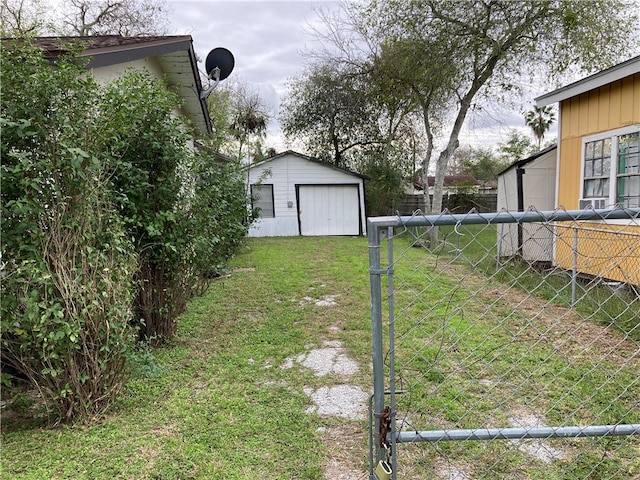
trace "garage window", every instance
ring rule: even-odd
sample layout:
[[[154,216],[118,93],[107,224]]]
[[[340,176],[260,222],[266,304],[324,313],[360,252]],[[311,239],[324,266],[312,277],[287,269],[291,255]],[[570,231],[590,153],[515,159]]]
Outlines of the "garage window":
[[[274,218],[275,216],[273,188],[273,184],[261,184],[259,185],[255,184],[251,186],[251,192],[252,208],[258,210],[258,216],[261,218]]]

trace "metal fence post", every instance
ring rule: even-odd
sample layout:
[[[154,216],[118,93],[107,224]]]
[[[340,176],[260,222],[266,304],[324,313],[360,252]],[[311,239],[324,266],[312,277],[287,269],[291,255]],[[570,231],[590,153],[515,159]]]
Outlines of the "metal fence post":
[[[578,229],[574,227],[573,230],[572,260],[571,290],[571,308],[575,308],[576,302],[576,294],[577,280],[578,272],[577,274],[578,240]]]
[[[388,328],[389,358],[389,381],[391,436],[390,453],[391,451],[392,480],[396,480],[396,473],[397,469],[396,462],[396,437],[397,433],[396,428],[396,383],[395,360],[395,320],[394,281],[393,231],[393,227],[389,227],[387,231],[388,245],[388,267],[387,271],[388,277],[388,306],[389,324]]]
[[[369,436],[374,440],[370,446],[370,478],[375,479],[373,472],[374,465],[385,456],[376,441],[377,435],[380,430],[380,416],[384,407],[384,361],[382,323],[382,298],[381,275],[386,272],[381,269],[380,245],[381,241],[381,233],[376,225],[369,221],[367,230],[368,234],[370,287],[371,299],[372,358],[373,362],[373,382],[374,386],[373,401],[373,435]]]

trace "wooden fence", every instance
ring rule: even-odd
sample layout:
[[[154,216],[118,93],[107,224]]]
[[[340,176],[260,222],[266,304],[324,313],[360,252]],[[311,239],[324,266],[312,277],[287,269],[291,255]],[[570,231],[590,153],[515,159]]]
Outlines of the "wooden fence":
[[[497,212],[497,194],[492,193],[490,194],[468,194],[456,195],[458,194],[446,195],[443,198],[443,208],[453,213],[466,213],[470,211],[474,208],[480,213]],[[397,213],[401,215],[412,215],[417,209],[424,213],[426,209],[423,195],[405,195],[400,203]]]

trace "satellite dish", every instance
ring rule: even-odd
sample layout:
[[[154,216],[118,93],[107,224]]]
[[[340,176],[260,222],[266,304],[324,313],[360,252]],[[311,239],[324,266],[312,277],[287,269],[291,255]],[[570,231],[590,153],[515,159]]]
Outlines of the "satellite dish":
[[[233,54],[226,48],[219,47],[210,51],[206,59],[205,66],[207,74],[210,79],[223,80],[227,78],[231,73],[234,67],[235,60]]]
[[[214,80],[214,82],[208,89],[201,92],[200,95],[200,99],[202,100],[206,99],[217,86],[220,81],[226,79],[231,73],[234,67],[235,61],[232,53],[226,48],[219,47],[210,51],[206,58],[205,65],[208,78]]]

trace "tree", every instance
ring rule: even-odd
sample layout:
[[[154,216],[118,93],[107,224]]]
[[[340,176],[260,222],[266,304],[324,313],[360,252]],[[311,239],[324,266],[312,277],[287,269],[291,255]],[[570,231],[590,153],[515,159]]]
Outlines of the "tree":
[[[392,51],[392,58],[398,59],[400,76],[394,71],[387,72],[396,79],[396,88],[408,95],[415,95],[421,102],[425,131],[428,141],[435,137],[437,123],[434,119],[446,120],[449,125],[445,146],[435,160],[435,192],[432,210],[441,210],[444,177],[447,165],[459,144],[459,135],[467,116],[477,102],[500,97],[503,92],[514,89],[518,77],[524,73],[544,69],[551,76],[567,71],[580,58],[580,66],[588,72],[610,65],[629,52],[634,27],[637,23],[637,10],[632,3],[618,0],[521,2],[482,0],[452,2],[440,0],[399,2],[392,0],[379,0],[359,9],[359,14],[352,17],[358,25],[369,22],[370,30],[355,28],[365,32],[375,31],[379,43]],[[442,112],[449,109],[451,118],[443,117]],[[363,43],[371,43],[373,36],[369,34]],[[353,58],[345,56],[343,60],[348,64]],[[382,49],[374,49],[372,54],[378,55]]]
[[[320,62],[312,65],[288,85],[288,95],[282,103],[280,118],[285,137],[302,141],[309,153],[319,159],[333,163],[338,166],[348,166],[352,161],[352,154],[356,149],[379,143],[379,138],[374,128],[376,124],[367,94],[369,89],[363,75],[346,66],[341,66],[329,63]]]
[[[533,110],[531,110],[525,113],[525,124],[531,128],[538,143],[538,149],[541,149],[541,144],[545,134],[550,128],[555,121],[555,113],[551,105],[542,107],[534,106]]]
[[[252,142],[261,141],[265,136],[269,120],[269,115],[258,92],[245,82],[236,78],[210,96],[209,104],[216,117],[216,135],[220,137],[218,147],[234,158],[240,163],[249,162],[252,156],[250,149]]]
[[[116,34],[124,36],[155,35],[163,34],[167,30],[169,12],[165,0],[67,0],[70,12],[62,17],[61,24],[63,33],[82,36]]]
[[[53,9],[49,3],[41,0],[2,0],[1,16],[3,36],[22,37],[28,35],[37,36],[46,34],[87,36],[92,35],[115,35],[131,36],[164,34],[168,29],[170,11],[165,0],[65,0],[64,11],[60,13]]]
[[[448,173],[454,175],[471,175],[476,179],[482,182],[490,182],[497,179],[498,173],[508,166],[511,162],[502,156],[498,156],[489,148],[461,147],[454,154],[448,168]]]
[[[367,212],[371,215],[393,214],[403,193],[403,181],[414,172],[414,160],[416,129],[413,100],[400,96],[387,76],[379,75],[377,71],[392,67],[382,59],[375,59],[375,62],[357,65],[340,65],[333,62],[317,61],[290,85],[290,94],[283,104],[281,115],[283,129],[287,138],[301,140],[311,155],[339,166],[353,169],[370,177],[366,187]]]
[[[506,166],[510,165],[512,163],[526,158],[537,153],[538,150],[529,137],[521,133],[514,129],[510,129],[506,142],[498,144],[498,153],[500,161]]]
[[[0,19],[1,33],[2,37],[9,37],[20,38],[30,36],[36,36],[41,34],[50,28],[51,21],[50,14],[50,9],[43,0],[3,0],[0,4]]]

